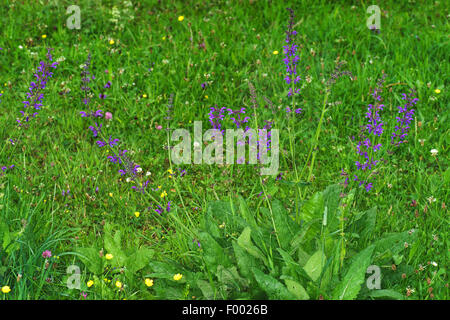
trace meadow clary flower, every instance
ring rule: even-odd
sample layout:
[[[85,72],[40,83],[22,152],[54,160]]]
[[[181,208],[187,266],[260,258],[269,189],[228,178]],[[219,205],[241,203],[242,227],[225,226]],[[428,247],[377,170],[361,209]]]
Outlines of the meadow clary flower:
[[[356,147],[358,155],[362,156],[365,162],[355,161],[356,168],[367,176],[371,176],[368,172],[374,169],[374,167],[380,162],[375,157],[376,152],[382,147],[381,143],[376,144],[373,142],[375,138],[380,136],[383,132],[383,123],[380,116],[379,111],[383,109],[382,98],[380,94],[386,76],[384,73],[382,77],[378,82],[376,87],[371,95],[376,100],[375,104],[368,104],[368,112],[366,113],[366,117],[369,123],[365,127],[366,134],[363,132],[361,136],[362,138],[358,143]],[[373,183],[363,179],[356,175],[355,174],[353,180],[359,182],[359,186],[364,186],[367,192],[373,188]],[[345,185],[348,181],[348,178],[346,178]]]
[[[42,100],[44,96],[42,92],[46,87],[48,80],[53,76],[53,72],[51,72],[51,68],[55,69],[59,62],[54,62],[51,53],[53,49],[49,49],[46,55],[48,62],[41,61],[38,68],[34,75],[36,79],[30,83],[29,91],[27,95],[27,100],[23,101],[24,109],[19,112],[22,114],[23,120],[17,119],[19,126],[22,126],[27,123],[31,117],[35,118],[38,112],[28,112],[28,108],[32,107],[36,110],[40,110],[43,105]]]
[[[221,122],[224,118],[224,113],[226,109],[225,107],[220,108],[220,110],[217,106],[215,107],[211,107],[210,110],[211,110],[209,114],[209,121],[214,129],[216,129],[220,130],[222,134],[224,133]]]
[[[419,98],[415,98],[415,91],[411,90],[410,95],[402,94],[402,99],[407,101],[403,107],[399,106],[398,109],[399,116],[396,117],[398,123],[395,127],[395,131],[392,133],[391,140],[391,144],[395,145],[399,145],[406,142],[406,137],[410,128],[409,124],[410,124],[413,119],[414,113],[415,110],[411,108],[417,103],[418,99]]]
[[[300,92],[300,88],[296,88],[296,84],[300,81],[301,77],[297,73],[297,64],[300,59],[297,53],[298,45],[295,44],[294,39],[298,32],[293,29],[295,21],[295,17],[293,9],[287,8],[290,14],[290,20],[289,18],[288,28],[286,32],[286,44],[283,48],[283,52],[285,56],[283,60],[284,64],[285,63],[287,75],[284,78],[286,82],[290,87],[288,93],[288,98]],[[286,111],[291,112],[290,108]]]

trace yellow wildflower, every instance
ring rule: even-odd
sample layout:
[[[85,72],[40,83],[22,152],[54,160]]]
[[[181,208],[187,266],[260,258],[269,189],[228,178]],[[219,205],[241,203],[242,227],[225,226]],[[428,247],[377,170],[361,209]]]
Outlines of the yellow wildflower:
[[[184,20],[184,16],[179,16],[178,18],[178,22],[179,20],[180,22]]]
[[[108,261],[109,260],[113,259],[113,255],[109,253],[105,255],[105,257]]]
[[[94,283],[94,281],[93,280],[89,280],[87,283],[87,287],[90,288]]]
[[[113,39],[112,38],[109,42],[110,45],[113,45],[115,43]]]
[[[6,294],[10,292],[11,290],[9,286],[3,286],[1,289],[2,293]]]
[[[278,55],[279,53],[280,52],[276,50],[274,51],[273,52],[274,55]]]
[[[122,283],[120,281],[116,281],[115,286],[119,288],[123,287],[122,286]]]
[[[147,95],[145,94],[142,95],[143,98],[147,98]]]
[[[440,94],[441,90],[440,89],[436,89],[433,91],[437,94]]]
[[[109,193],[109,196],[112,197],[113,195],[113,193]]]
[[[43,34],[42,37],[44,39],[46,39],[47,35],[45,34]]]
[[[149,287],[153,286],[154,282],[152,279],[146,278],[145,280],[145,284],[148,288]]]
[[[165,191],[164,190],[161,194],[161,198],[165,198],[163,197],[167,196],[167,192]]]
[[[135,212],[134,214],[136,217],[137,219],[140,215],[140,212]]]
[[[183,276],[184,275],[177,273],[179,274],[175,274],[173,277],[173,278],[175,281],[179,281]]]

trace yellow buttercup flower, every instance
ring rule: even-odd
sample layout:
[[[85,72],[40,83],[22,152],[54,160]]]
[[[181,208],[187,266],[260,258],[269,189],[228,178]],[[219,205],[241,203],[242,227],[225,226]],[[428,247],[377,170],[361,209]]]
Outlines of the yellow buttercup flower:
[[[147,95],[145,94],[142,95],[143,98],[147,98]]]
[[[178,22],[179,20],[180,22],[184,20],[184,16],[179,16],[178,18]]]
[[[165,198],[163,197],[167,196],[167,192],[165,191],[164,190],[161,194],[161,198]]]
[[[120,281],[116,281],[115,286],[119,288],[123,287],[122,286],[122,283]]]
[[[208,95],[205,95],[205,99],[208,99]]]
[[[94,281],[93,280],[89,280],[87,283],[87,287],[90,288],[94,283]]]
[[[146,278],[145,280],[145,284],[148,288],[149,287],[153,286],[154,282],[152,279]]]
[[[112,38],[109,42],[110,45],[113,45],[115,43],[113,39]]]
[[[440,89],[436,89],[433,91],[437,94],[438,94],[442,91]]]
[[[137,219],[140,215],[140,212],[135,212],[134,214],[136,217]]]
[[[177,273],[179,274],[175,274],[173,277],[173,278],[175,281],[179,281],[183,276],[184,275]]]
[[[273,52],[274,55],[278,55],[279,53],[280,52],[276,50],[274,51]]]
[[[113,193],[109,193],[109,196],[112,197],[113,195]]]
[[[105,257],[108,261],[109,260],[113,259],[113,255],[109,253],[105,255]]]
[[[48,36],[45,34],[43,34],[42,37],[44,39]]]
[[[11,290],[9,286],[3,286],[1,289],[2,293],[6,294],[10,292]]]

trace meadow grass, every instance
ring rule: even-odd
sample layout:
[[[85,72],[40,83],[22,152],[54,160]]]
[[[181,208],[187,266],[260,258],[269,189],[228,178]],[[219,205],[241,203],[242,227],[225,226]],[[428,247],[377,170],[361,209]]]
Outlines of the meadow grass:
[[[77,1],[81,9],[81,28],[71,30],[65,25],[71,1],[25,2],[6,0],[0,5],[0,64],[1,166],[16,165],[0,176],[0,287],[8,286],[12,291],[1,294],[3,299],[288,299],[351,298],[448,299],[448,197],[450,174],[448,167],[449,118],[448,81],[449,68],[448,9],[439,1],[379,1],[382,25],[379,34],[366,28],[366,6],[354,1],[188,1]],[[211,107],[246,108],[252,124],[274,121],[272,127],[280,130],[280,178],[259,176],[255,165],[172,165],[167,148],[167,103],[173,93],[170,127],[192,130],[194,121],[203,121],[203,128],[209,128],[208,115]],[[155,213],[155,201],[129,188],[133,184],[116,172],[120,168],[107,160],[107,148],[98,148],[88,127],[92,123],[80,116],[83,106],[80,73],[89,52],[92,57],[92,108],[112,113],[112,120],[102,120],[104,135],[120,139],[132,160],[142,166],[142,181],[149,180],[148,193],[164,207],[171,201],[171,212]],[[353,183],[343,190],[341,170],[354,177],[358,133],[366,123],[367,104],[374,102],[370,94],[382,74],[387,74],[383,87],[384,109],[381,114],[387,132],[383,137],[383,158],[370,193]],[[16,119],[39,61],[44,60],[48,48],[54,48],[53,59],[60,62],[44,92],[43,108],[27,129],[18,128]],[[295,98],[303,113],[287,117],[285,109],[292,103],[284,79],[283,48],[289,16],[286,7],[295,9],[301,93]],[[408,93],[414,87],[419,99],[406,143],[395,149],[389,143],[402,93]],[[380,266],[382,275],[381,291],[367,289],[364,276],[368,264]],[[326,83],[339,60],[354,76],[339,78],[324,103]],[[81,288],[67,288],[67,266],[78,265],[81,271]],[[355,294],[341,296],[332,287],[345,280],[355,284]],[[257,107],[254,113],[249,83],[255,85]],[[376,241],[391,236],[398,240],[391,246]],[[302,235],[294,251],[288,240]],[[227,128],[235,127],[228,115],[222,123]],[[409,232],[415,234],[414,242],[403,241]],[[253,270],[260,258],[266,269]],[[50,258],[41,257],[45,249],[53,252]],[[320,133],[315,148],[311,148],[316,132]],[[352,272],[358,273],[358,280],[345,277]],[[263,290],[263,282],[274,288],[271,292]],[[328,230],[336,217],[336,230]],[[179,281],[172,277],[177,273],[184,275]],[[105,92],[106,100],[98,99],[98,94]],[[107,260],[104,255],[113,252],[114,258]],[[318,264],[319,274],[310,269]],[[110,80],[111,89],[102,88]]]

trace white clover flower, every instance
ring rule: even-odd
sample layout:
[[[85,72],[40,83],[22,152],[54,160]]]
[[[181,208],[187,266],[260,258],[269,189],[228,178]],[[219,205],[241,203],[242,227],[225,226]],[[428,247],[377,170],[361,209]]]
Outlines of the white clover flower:
[[[431,264],[432,265],[435,267],[439,266],[438,265],[436,262],[432,261]]]
[[[432,196],[428,197],[427,199],[431,205],[432,202],[436,202],[436,198],[435,198]]]
[[[430,152],[432,156],[436,156],[438,154],[438,150],[436,149],[431,149]]]

